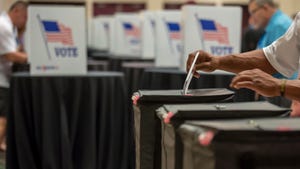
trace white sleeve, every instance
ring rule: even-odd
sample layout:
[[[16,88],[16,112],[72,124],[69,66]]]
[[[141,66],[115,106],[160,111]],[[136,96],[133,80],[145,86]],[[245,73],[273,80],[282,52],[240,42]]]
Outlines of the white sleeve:
[[[16,40],[14,35],[13,32],[8,30],[3,27],[2,28],[2,29],[0,28],[0,56],[11,52],[15,52],[16,50]],[[2,25],[0,25],[1,28]]]
[[[296,17],[294,21],[286,33],[280,38],[267,47],[263,48],[264,53],[267,59],[270,63],[277,71],[285,76],[290,77],[292,76],[295,71],[298,71],[300,54],[300,12],[299,12]]]

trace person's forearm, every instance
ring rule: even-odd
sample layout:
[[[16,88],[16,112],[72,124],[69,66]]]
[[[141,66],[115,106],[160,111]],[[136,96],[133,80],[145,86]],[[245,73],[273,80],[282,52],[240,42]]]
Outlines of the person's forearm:
[[[27,61],[27,54],[23,52],[11,52],[13,53],[9,53],[5,55],[4,55],[6,59],[12,62],[19,63],[26,63]]]
[[[284,96],[285,97],[289,99],[294,100],[300,101],[300,80],[290,80],[286,81]]]
[[[218,57],[218,69],[219,69],[231,72],[238,73],[242,71],[247,70],[258,68],[267,73],[272,74],[277,72],[268,61],[265,56],[262,50],[256,50],[254,51],[238,54],[229,55],[221,57]]]

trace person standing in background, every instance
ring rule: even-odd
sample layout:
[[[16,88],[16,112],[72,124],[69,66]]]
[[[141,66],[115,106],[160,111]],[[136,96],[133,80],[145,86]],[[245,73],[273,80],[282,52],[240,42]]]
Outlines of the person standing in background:
[[[27,55],[24,51],[20,51],[18,45],[18,30],[24,29],[27,21],[27,10],[28,4],[23,1],[18,1],[13,3],[10,8],[8,12],[4,12],[0,14],[0,149],[5,151],[6,147],[5,139],[6,123],[6,116],[9,112],[9,84],[11,73],[11,67],[13,63],[27,63]]]
[[[248,6],[248,10],[250,14],[251,25],[252,25],[254,29],[258,30],[260,29],[264,31],[257,44],[257,49],[261,49],[268,46],[283,35],[288,29],[292,22],[292,19],[287,15],[282,12],[278,7],[274,0],[250,0]],[[285,107],[290,107],[291,101],[282,97],[275,97],[271,98],[265,98],[270,102],[277,105]],[[280,79],[288,78],[278,73],[274,74],[273,73],[273,77]],[[298,71],[297,71],[288,79],[297,79]]]

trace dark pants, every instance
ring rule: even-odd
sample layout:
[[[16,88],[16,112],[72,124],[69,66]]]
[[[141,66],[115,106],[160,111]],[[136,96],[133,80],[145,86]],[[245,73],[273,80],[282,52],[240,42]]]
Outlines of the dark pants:
[[[9,89],[7,88],[0,87],[0,117],[6,117],[7,113],[8,115],[9,107]]]

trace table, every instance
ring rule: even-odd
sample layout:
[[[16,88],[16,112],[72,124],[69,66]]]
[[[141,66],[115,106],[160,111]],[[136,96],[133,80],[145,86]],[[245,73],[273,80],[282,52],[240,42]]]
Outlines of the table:
[[[96,49],[90,48],[89,49],[88,47],[87,52],[88,57],[93,59],[100,60],[106,60],[110,57],[111,57],[112,54],[107,51],[103,50]]]
[[[154,59],[145,59],[136,57],[120,56],[113,56],[109,58],[109,70],[114,71],[122,71],[122,64],[125,62],[136,62],[153,63],[154,61]]]
[[[108,71],[109,67],[109,63],[108,60],[102,60],[88,59],[87,62],[87,70],[90,71]],[[15,72],[30,72],[30,65],[27,63],[24,64],[14,63],[12,67],[12,71]]]
[[[186,76],[186,72],[178,69],[179,68],[161,68],[157,67],[155,68],[148,68],[144,70],[144,74],[142,76],[141,84],[140,89],[158,90],[169,89],[182,89]],[[213,73],[209,73],[201,72],[199,79],[193,78],[190,85],[189,89],[210,88],[227,88],[233,91],[229,86],[234,75],[234,74],[226,72],[221,71],[217,71]],[[255,101],[255,94],[253,91],[246,89],[241,89],[239,90],[234,90],[236,92],[235,96],[234,101]]]
[[[98,60],[88,59],[87,62],[87,70],[90,71],[108,71],[109,66],[109,62],[106,60]]]
[[[20,73],[14,74],[11,80],[11,98],[10,113],[8,116],[8,126],[7,139],[8,143],[7,156],[7,168],[10,169],[107,169],[124,169],[133,168],[134,160],[132,157],[134,150],[131,121],[131,116],[128,111],[127,98],[127,93],[124,87],[124,78],[122,73],[114,72],[90,72],[86,75],[78,76],[31,76],[27,73]]]

